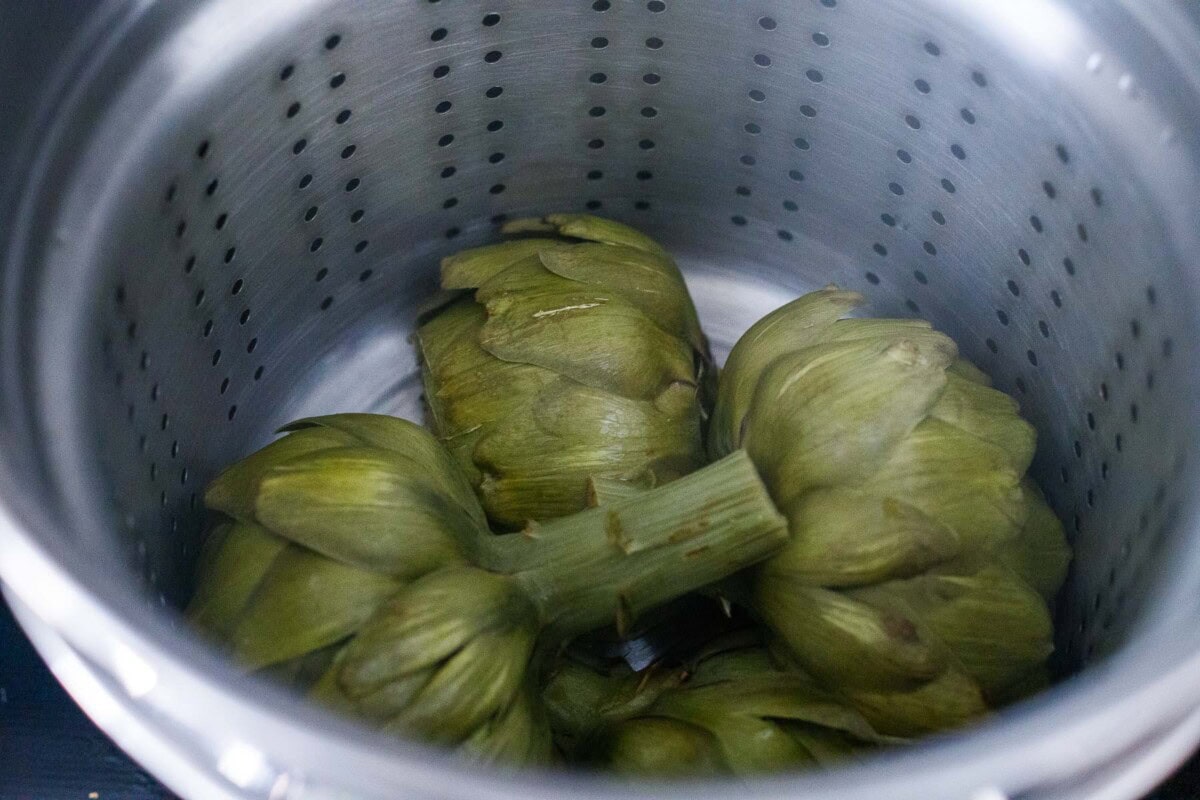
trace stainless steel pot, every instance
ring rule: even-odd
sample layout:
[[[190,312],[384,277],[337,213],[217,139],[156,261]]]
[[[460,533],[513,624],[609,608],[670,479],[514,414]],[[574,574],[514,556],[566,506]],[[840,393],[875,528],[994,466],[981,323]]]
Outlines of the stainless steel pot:
[[[1186,2],[1097,0],[576,0],[548,3],[525,0],[113,0],[94,5],[59,1],[0,9],[8,60],[0,88],[5,165],[0,227],[0,578],[26,629],[75,698],[117,741],[181,794],[196,797],[785,797],[898,800],[1137,797],[1200,741],[1200,510],[1196,507],[1200,408],[1200,9]],[[236,673],[189,635],[175,610],[186,596],[202,523],[197,495],[217,468],[267,441],[276,425],[302,414],[368,409],[415,416],[418,388],[407,338],[415,306],[432,286],[439,255],[489,239],[503,217],[562,209],[595,210],[642,226],[678,252],[718,350],[769,307],[829,281],[864,290],[877,313],[928,316],[1022,403],[1042,434],[1035,471],[1070,530],[1078,558],[1057,612],[1059,687],[976,728],[829,773],[657,788],[561,774],[499,774],[466,768],[431,750],[367,733]]]

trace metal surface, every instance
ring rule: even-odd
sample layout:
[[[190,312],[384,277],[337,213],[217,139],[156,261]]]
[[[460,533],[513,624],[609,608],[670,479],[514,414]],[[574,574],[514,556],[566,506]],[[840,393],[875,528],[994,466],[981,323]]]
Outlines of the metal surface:
[[[1175,3],[774,0],[734,4],[673,0],[471,4],[449,0],[104,3],[44,99],[38,132],[20,160],[0,297],[0,473],[0,574],[27,608],[22,617],[42,650],[73,653],[99,683],[125,692],[113,735],[182,793],[321,797],[344,790],[368,796],[611,796],[632,790],[591,780],[491,775],[463,769],[424,749],[374,737],[239,677],[189,637],[172,610],[186,595],[202,522],[197,495],[217,468],[267,441],[276,426],[301,414],[356,410],[418,414],[415,362],[407,340],[415,307],[432,287],[440,254],[489,239],[501,218],[560,209],[593,210],[642,226],[677,252],[718,351],[761,314],[803,290],[834,282],[866,292],[872,313],[927,316],[1020,402],[1041,433],[1035,472],[1070,531],[1078,558],[1058,611],[1059,670],[1079,677],[975,730],[837,772],[751,784],[745,796],[937,798],[1062,796],[1091,780],[1132,788],[1170,767],[1137,751],[1197,737],[1186,717],[1200,707],[1200,534],[1193,500],[1200,426],[1197,282],[1200,259],[1200,32]],[[686,789],[688,796],[719,795],[725,786]],[[197,789],[188,770],[213,782]]]

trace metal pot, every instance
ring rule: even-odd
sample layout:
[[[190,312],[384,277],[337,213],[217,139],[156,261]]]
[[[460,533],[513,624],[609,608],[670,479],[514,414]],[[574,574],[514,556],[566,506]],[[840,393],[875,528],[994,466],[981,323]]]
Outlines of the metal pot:
[[[1127,0],[757,0],[573,0],[566,2],[427,0],[113,0],[95,5],[57,1],[0,10],[0,29],[14,35],[1,92],[4,189],[0,209],[0,576],[26,630],[77,701],[125,748],[175,790],[190,797],[712,797],[958,800],[1137,797],[1200,741],[1200,517],[1195,489],[1200,445],[1200,14],[1192,4]],[[1019,401],[1041,433],[1035,472],[1071,533],[1078,558],[1058,609],[1058,687],[975,728],[837,770],[736,784],[629,785],[573,774],[502,774],[466,768],[434,750],[373,735],[237,673],[191,636],[179,617],[203,525],[197,495],[216,469],[266,442],[279,424],[304,414],[367,410],[416,415],[418,382],[406,336],[442,253],[490,240],[502,219],[551,210],[593,210],[643,227],[677,252],[719,352],[760,314],[799,292],[832,282],[865,291],[876,314],[927,316]]]

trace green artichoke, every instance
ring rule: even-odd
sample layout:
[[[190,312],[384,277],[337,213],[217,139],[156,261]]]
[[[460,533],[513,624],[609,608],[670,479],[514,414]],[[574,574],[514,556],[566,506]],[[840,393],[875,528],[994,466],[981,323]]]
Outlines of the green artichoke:
[[[1046,605],[1062,582],[1070,557],[1061,526],[1034,486],[1023,478],[1035,450],[1035,433],[1010,397],[989,387],[983,374],[959,357],[954,342],[921,320],[841,319],[862,300],[857,294],[830,288],[800,298],[760,320],[736,343],[722,376],[708,444],[713,458],[744,446],[790,525],[790,545],[753,572],[749,604],[778,638],[777,647],[827,686],[846,696],[882,733],[909,736],[963,724],[1037,682],[1052,647],[1052,621]]]
[[[424,317],[418,332],[426,400],[432,427],[466,469],[492,523],[507,529],[572,513],[586,507],[586,481],[591,476],[611,477],[651,486],[672,481],[706,463],[701,436],[715,375],[709,350],[681,273],[666,252],[652,240],[627,226],[586,215],[560,214],[508,223],[504,233],[535,235],[462,252],[442,261],[442,288],[454,292]]]
[[[478,546],[490,535],[474,494],[453,460],[427,431],[406,421],[377,415],[347,414],[298,421],[284,428],[288,435],[228,468],[212,482],[205,496],[207,506],[233,520],[218,526],[206,543],[188,613],[194,624],[228,648],[237,661],[250,670],[277,666],[282,673],[303,673],[302,660],[349,637],[402,585],[441,566],[475,560]]]
[[[760,645],[721,643],[686,667],[643,674],[620,670],[609,676],[572,662],[563,662],[548,682],[543,694],[562,748],[573,757],[611,767],[621,773],[664,777],[722,773],[744,775],[833,763],[884,741],[857,710],[797,669],[779,670]]]
[[[492,536],[476,496],[448,452],[428,433],[409,422],[371,415],[338,415],[288,425],[286,436],[223,472],[208,489],[205,502],[233,520],[221,526],[206,547],[189,613],[194,623],[229,650],[242,665],[311,690],[313,697],[380,727],[453,747],[478,760],[542,761],[549,756],[549,731],[540,701],[532,693],[534,651],[551,652],[571,637],[609,621],[626,628],[642,612],[767,557],[786,541],[786,527],[744,451],[669,484],[610,505],[528,527],[520,535]]]

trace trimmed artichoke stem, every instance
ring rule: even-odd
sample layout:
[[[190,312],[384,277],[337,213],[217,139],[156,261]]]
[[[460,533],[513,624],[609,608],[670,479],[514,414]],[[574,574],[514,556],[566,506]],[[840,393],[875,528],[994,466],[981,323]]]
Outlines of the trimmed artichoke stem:
[[[537,607],[542,623],[552,635],[570,636],[614,621],[621,632],[643,611],[720,579],[773,553],[787,541],[786,522],[776,509],[746,453],[739,450],[716,463],[658,489],[543,524],[532,524],[521,534],[493,538],[484,557],[500,571],[512,574]]]

